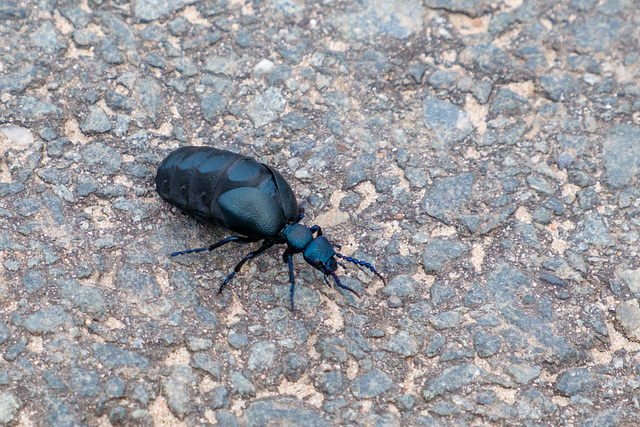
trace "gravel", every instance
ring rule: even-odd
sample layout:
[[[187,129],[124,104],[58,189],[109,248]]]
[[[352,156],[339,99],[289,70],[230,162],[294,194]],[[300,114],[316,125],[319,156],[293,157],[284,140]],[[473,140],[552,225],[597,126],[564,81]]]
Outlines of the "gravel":
[[[92,425],[107,421],[119,425],[187,424],[252,425],[639,425],[633,397],[638,387],[635,344],[640,341],[639,287],[640,65],[637,6],[625,1],[512,2],[494,3],[476,0],[317,2],[286,0],[247,3],[192,0],[89,1],[77,6],[68,2],[10,0],[0,5],[0,128],[1,264],[0,298],[0,424]],[[337,267],[338,279],[362,296],[324,284],[322,274],[294,255],[295,311],[289,312],[289,273],[280,246],[246,263],[219,295],[218,288],[239,261],[259,244],[229,244],[214,251],[170,257],[171,252],[210,245],[230,235],[226,230],[190,219],[157,197],[154,184],[155,169],[171,150],[183,145],[209,145],[249,155],[281,172],[305,210],[304,225],[317,224],[344,255],[369,262],[385,279],[385,283],[364,266]]]

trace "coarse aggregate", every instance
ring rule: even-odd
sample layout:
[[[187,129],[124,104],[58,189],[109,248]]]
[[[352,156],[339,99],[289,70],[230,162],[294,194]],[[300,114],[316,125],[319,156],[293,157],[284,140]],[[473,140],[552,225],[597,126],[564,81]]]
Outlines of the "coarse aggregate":
[[[634,0],[357,0],[79,0],[2,0],[0,10],[0,425],[443,426],[520,425],[640,425],[640,9]],[[280,170],[305,208],[304,224],[318,224],[344,254],[373,263],[387,283],[351,264],[339,272],[341,281],[363,297],[324,285],[321,275],[296,256],[296,311],[288,310],[288,269],[277,249],[249,262],[220,295],[218,286],[248,249],[246,245],[226,246],[213,252],[170,257],[170,252],[208,245],[230,234],[187,217],[158,198],[154,185],[156,167],[169,152],[184,145],[208,145],[249,155]]]

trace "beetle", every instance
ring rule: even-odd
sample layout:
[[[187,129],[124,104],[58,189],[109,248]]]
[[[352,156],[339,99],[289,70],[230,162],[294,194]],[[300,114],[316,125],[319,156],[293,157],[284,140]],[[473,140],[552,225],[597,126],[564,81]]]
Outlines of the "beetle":
[[[360,296],[355,290],[341,283],[335,272],[338,266],[346,267],[337,258],[367,268],[386,284],[384,277],[369,263],[335,252],[341,246],[332,243],[323,235],[321,227],[315,225],[308,227],[300,223],[304,216],[304,210],[300,207],[290,186],[276,169],[258,162],[251,157],[212,147],[184,146],[170,153],[159,165],[155,179],[156,189],[161,198],[175,206],[181,211],[207,223],[224,227],[238,234],[221,240],[207,247],[173,252],[170,256],[175,256],[207,250],[211,251],[231,242],[245,243],[262,241],[260,247],[244,256],[220,286],[219,294],[245,263],[276,244],[286,244],[282,257],[289,268],[290,295],[290,308],[294,310],[294,298],[295,282],[292,259],[294,254],[302,253],[305,261],[324,274],[324,281],[331,286],[327,277],[333,278],[336,286]]]

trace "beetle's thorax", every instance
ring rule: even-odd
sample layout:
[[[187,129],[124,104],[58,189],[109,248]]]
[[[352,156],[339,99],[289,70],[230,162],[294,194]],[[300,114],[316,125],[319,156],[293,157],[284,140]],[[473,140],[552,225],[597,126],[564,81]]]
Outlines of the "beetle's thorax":
[[[295,223],[287,226],[283,231],[283,236],[290,249],[294,253],[302,252],[305,248],[314,238],[311,230],[307,227],[299,223]]]
[[[334,257],[335,253],[333,246],[324,236],[318,236],[314,238],[310,228],[298,223],[287,226],[283,232],[283,236],[292,253],[298,253],[302,251],[305,261],[322,272],[331,272],[336,270],[337,266],[337,262]]]

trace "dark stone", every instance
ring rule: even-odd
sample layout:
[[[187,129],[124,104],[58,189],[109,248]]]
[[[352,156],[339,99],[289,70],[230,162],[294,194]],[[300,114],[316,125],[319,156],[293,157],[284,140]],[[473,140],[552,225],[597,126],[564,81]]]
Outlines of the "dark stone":
[[[468,66],[476,66],[482,75],[499,76],[509,80],[520,67],[520,65],[515,58],[505,52],[495,45],[489,42],[479,42],[481,43],[472,44],[466,47],[458,56],[461,63]]]
[[[475,352],[470,348],[465,347],[461,348],[447,348],[442,350],[440,354],[440,362],[447,362],[453,360],[473,359],[475,356]]]
[[[269,371],[274,365],[276,356],[276,345],[269,341],[259,341],[251,347],[250,354],[247,366],[248,369],[254,371],[258,370],[262,371],[265,370]]]
[[[27,292],[32,293],[40,289],[46,284],[42,275],[39,271],[30,269],[25,272],[22,281],[23,285]]]
[[[614,17],[607,17],[598,15],[582,20],[576,20],[570,27],[578,47],[578,52],[582,53],[589,52],[604,52],[610,50],[614,42],[622,39],[629,30],[628,25]]]
[[[212,390],[210,399],[209,403],[209,407],[214,410],[224,408],[228,408],[230,404],[228,397],[229,393],[228,389],[224,387],[217,387]]]
[[[517,269],[502,262],[493,272],[489,274],[487,285],[487,292],[493,302],[499,304],[512,305],[515,301],[515,295],[521,287],[529,288],[530,283],[527,277]]]
[[[69,320],[69,317],[62,306],[52,306],[52,308],[44,309],[27,317],[24,323],[24,327],[32,334],[45,334],[54,330],[58,326]]]
[[[272,87],[262,93],[255,96],[253,100],[247,105],[247,113],[252,120],[256,128],[261,127],[278,119],[287,102],[282,94],[282,90],[278,88]]]
[[[113,110],[124,111],[128,112],[133,111],[134,105],[131,99],[123,95],[113,91],[107,91],[105,97],[105,101],[108,107]]]
[[[231,384],[233,389],[241,398],[246,399],[250,398],[255,396],[256,390],[253,384],[249,380],[239,373],[233,372],[230,377]]]
[[[426,401],[430,401],[437,397],[449,392],[454,392],[465,386],[474,382],[482,375],[482,371],[475,365],[468,363],[446,369],[438,376],[428,381],[423,391],[423,396]]]
[[[303,129],[308,126],[309,122],[305,117],[300,114],[296,112],[290,112],[282,117],[282,121],[284,125],[288,128],[292,130],[299,130]]]
[[[308,427],[330,427],[332,424],[325,420],[313,409],[305,407],[304,403],[300,399],[288,397],[274,397],[252,402],[244,414],[239,424],[248,427],[258,427],[270,425],[296,425]]]
[[[97,51],[101,55],[105,62],[110,64],[117,65],[124,63],[124,58],[120,52],[117,47],[114,39],[110,36],[106,36],[102,38],[101,37]],[[81,43],[87,43],[92,44],[92,39],[80,39]]]
[[[497,35],[503,32],[511,25],[515,22],[515,18],[512,13],[508,12],[502,12],[492,15],[489,25],[489,32],[493,34]]]
[[[400,331],[389,339],[382,347],[383,349],[400,355],[404,357],[411,357],[416,355],[422,346],[422,340],[419,336],[415,336],[404,331]]]
[[[54,282],[55,286],[60,289],[61,295],[84,313],[95,318],[102,318],[105,314],[105,300],[102,291],[97,288],[83,286],[76,280],[61,280]]]
[[[120,377],[112,377],[107,380],[105,386],[105,393],[107,397],[112,398],[119,398],[124,395],[125,383]]]
[[[344,348],[346,343],[342,340],[336,337],[323,337],[318,339],[316,343],[316,350],[322,355],[324,359],[335,361],[340,363],[344,363],[348,360],[348,356]]]
[[[6,341],[10,336],[10,331],[8,327],[5,323],[0,322],[0,345]]]
[[[76,368],[72,368],[71,371],[71,388],[81,396],[97,396],[100,390],[100,383],[99,376],[95,371]]]
[[[146,358],[137,353],[130,351],[121,349],[112,345],[99,344],[94,348],[94,356],[108,369],[115,369],[124,367],[131,368],[135,368],[144,371],[148,369],[150,365],[150,361]]]
[[[19,215],[27,217],[31,216],[40,211],[42,204],[40,200],[33,198],[23,198],[25,199],[20,199],[13,202],[13,205]]]
[[[201,353],[197,353],[192,356],[193,361],[192,362],[193,367],[200,369],[206,372],[212,376],[216,380],[220,380],[221,376],[222,365],[220,361],[213,359],[208,353],[205,352]]]
[[[164,0],[161,2],[154,0],[135,0],[133,7],[133,12],[138,19],[144,22],[154,21],[164,17],[168,17],[188,5],[196,3],[196,0]]]
[[[421,168],[407,167],[405,170],[405,178],[409,183],[411,188],[422,188],[426,186],[428,182],[427,176],[425,172]]]
[[[218,330],[218,322],[215,313],[200,305],[195,306],[195,311],[198,318],[208,329],[214,330]]]
[[[575,395],[588,393],[597,384],[588,369],[584,368],[570,368],[558,375],[555,390],[556,393],[562,396],[570,397]]]
[[[457,72],[444,70],[437,70],[431,73],[427,79],[427,83],[437,89],[452,89],[459,77]]]
[[[109,414],[109,420],[112,425],[122,425],[126,423],[129,414],[129,410],[124,406],[118,405],[111,410]]]
[[[240,349],[248,344],[248,335],[244,334],[230,333],[228,337],[228,341],[230,345],[236,349]]]
[[[434,307],[438,307],[444,303],[448,301],[455,296],[455,292],[453,288],[442,283],[443,282],[435,281],[430,290],[431,300]]]
[[[219,426],[238,427],[239,425],[238,421],[234,413],[229,410],[223,410],[216,411],[216,417],[217,425]]]
[[[449,145],[462,140],[468,136],[473,130],[468,114],[450,102],[427,96],[423,105],[424,116],[427,126],[432,130],[434,138],[440,143],[445,145]]]
[[[474,283],[473,287],[466,294],[464,302],[465,306],[470,307],[477,307],[482,305],[487,302],[487,295],[483,287],[479,283]]]
[[[325,373],[319,375],[315,382],[315,387],[321,392],[329,396],[339,396],[343,395],[349,385],[350,382],[346,375],[340,371],[335,370],[324,374]]]
[[[309,367],[309,361],[304,357],[294,353],[288,353],[284,360],[284,374],[288,381],[295,382],[299,380]]]
[[[120,169],[122,162],[122,156],[117,150],[100,142],[96,142],[89,145],[82,150],[82,155],[86,163],[90,166],[92,166],[92,170],[101,174],[108,175],[112,174]]]
[[[489,113],[497,115],[520,116],[531,109],[531,105],[526,98],[506,88],[502,88],[497,93],[489,109]]]
[[[140,299],[147,299],[156,298],[161,295],[161,289],[152,276],[132,269],[126,265],[121,269],[117,276],[116,283],[117,287],[128,293],[131,298]]]
[[[353,380],[349,388],[356,398],[363,399],[373,398],[387,391],[393,385],[393,380],[385,373],[379,369],[372,369]]]
[[[482,331],[478,331],[473,335],[474,347],[479,356],[483,358],[489,357],[495,355],[499,350],[501,345],[501,341],[499,336],[494,335],[490,335]]]
[[[45,371],[43,374],[43,378],[44,378],[46,382],[48,387],[54,390],[59,390],[63,391],[67,390],[67,386],[60,378],[49,371]]]
[[[454,218],[459,212],[468,202],[471,196],[472,187],[475,179],[474,174],[460,174],[460,175],[435,181],[431,190],[426,193],[422,203],[423,208],[429,216],[438,219],[448,225],[452,225]]]
[[[14,344],[8,349],[4,356],[7,361],[11,362],[15,360],[26,350],[26,346],[28,342],[28,337],[22,337]]]
[[[162,88],[156,80],[152,78],[148,78],[141,81],[138,88],[138,94],[140,98],[140,101],[145,108],[149,116],[153,122],[156,122],[159,114],[163,106],[164,98]]]
[[[33,46],[40,49],[46,53],[52,54],[67,47],[65,43],[59,39],[56,31],[51,20],[46,20],[37,29],[29,34],[29,38]]]
[[[221,115],[225,112],[227,105],[227,99],[219,94],[210,92],[205,92],[199,96],[201,108],[202,108],[205,119],[206,120],[211,123],[215,123]]]
[[[579,221],[573,235],[572,240],[576,242],[585,242],[592,245],[607,246],[613,246],[613,241],[603,221],[597,214],[587,213],[584,217],[584,219]]]
[[[410,297],[414,295],[418,283],[409,276],[405,275],[398,275],[389,280],[388,285],[381,289],[384,294],[389,296],[394,295],[401,298]]]
[[[430,273],[436,271],[440,271],[446,261],[459,258],[470,250],[469,246],[459,242],[455,242],[438,239],[433,239],[427,246],[423,254],[423,267],[426,273]]]
[[[552,274],[542,274],[539,279],[547,283],[557,286],[566,287],[567,285],[566,283],[556,276]]]
[[[183,365],[174,365],[172,369],[169,377],[164,383],[164,392],[167,397],[167,402],[170,409],[175,416],[182,420],[190,412],[194,409],[193,404],[193,399],[191,395],[192,389],[195,384],[196,379],[191,367]]]
[[[640,138],[640,128],[635,126],[619,125],[611,128],[607,133],[607,137],[603,144],[603,152],[602,156],[604,168],[604,180],[611,188],[626,188],[630,183],[631,179],[640,174],[640,145],[637,143]]]
[[[539,81],[548,98],[555,102],[560,102],[565,101],[569,98],[573,98],[579,94],[581,90],[579,83],[572,75],[565,73],[557,73],[540,76]]]

